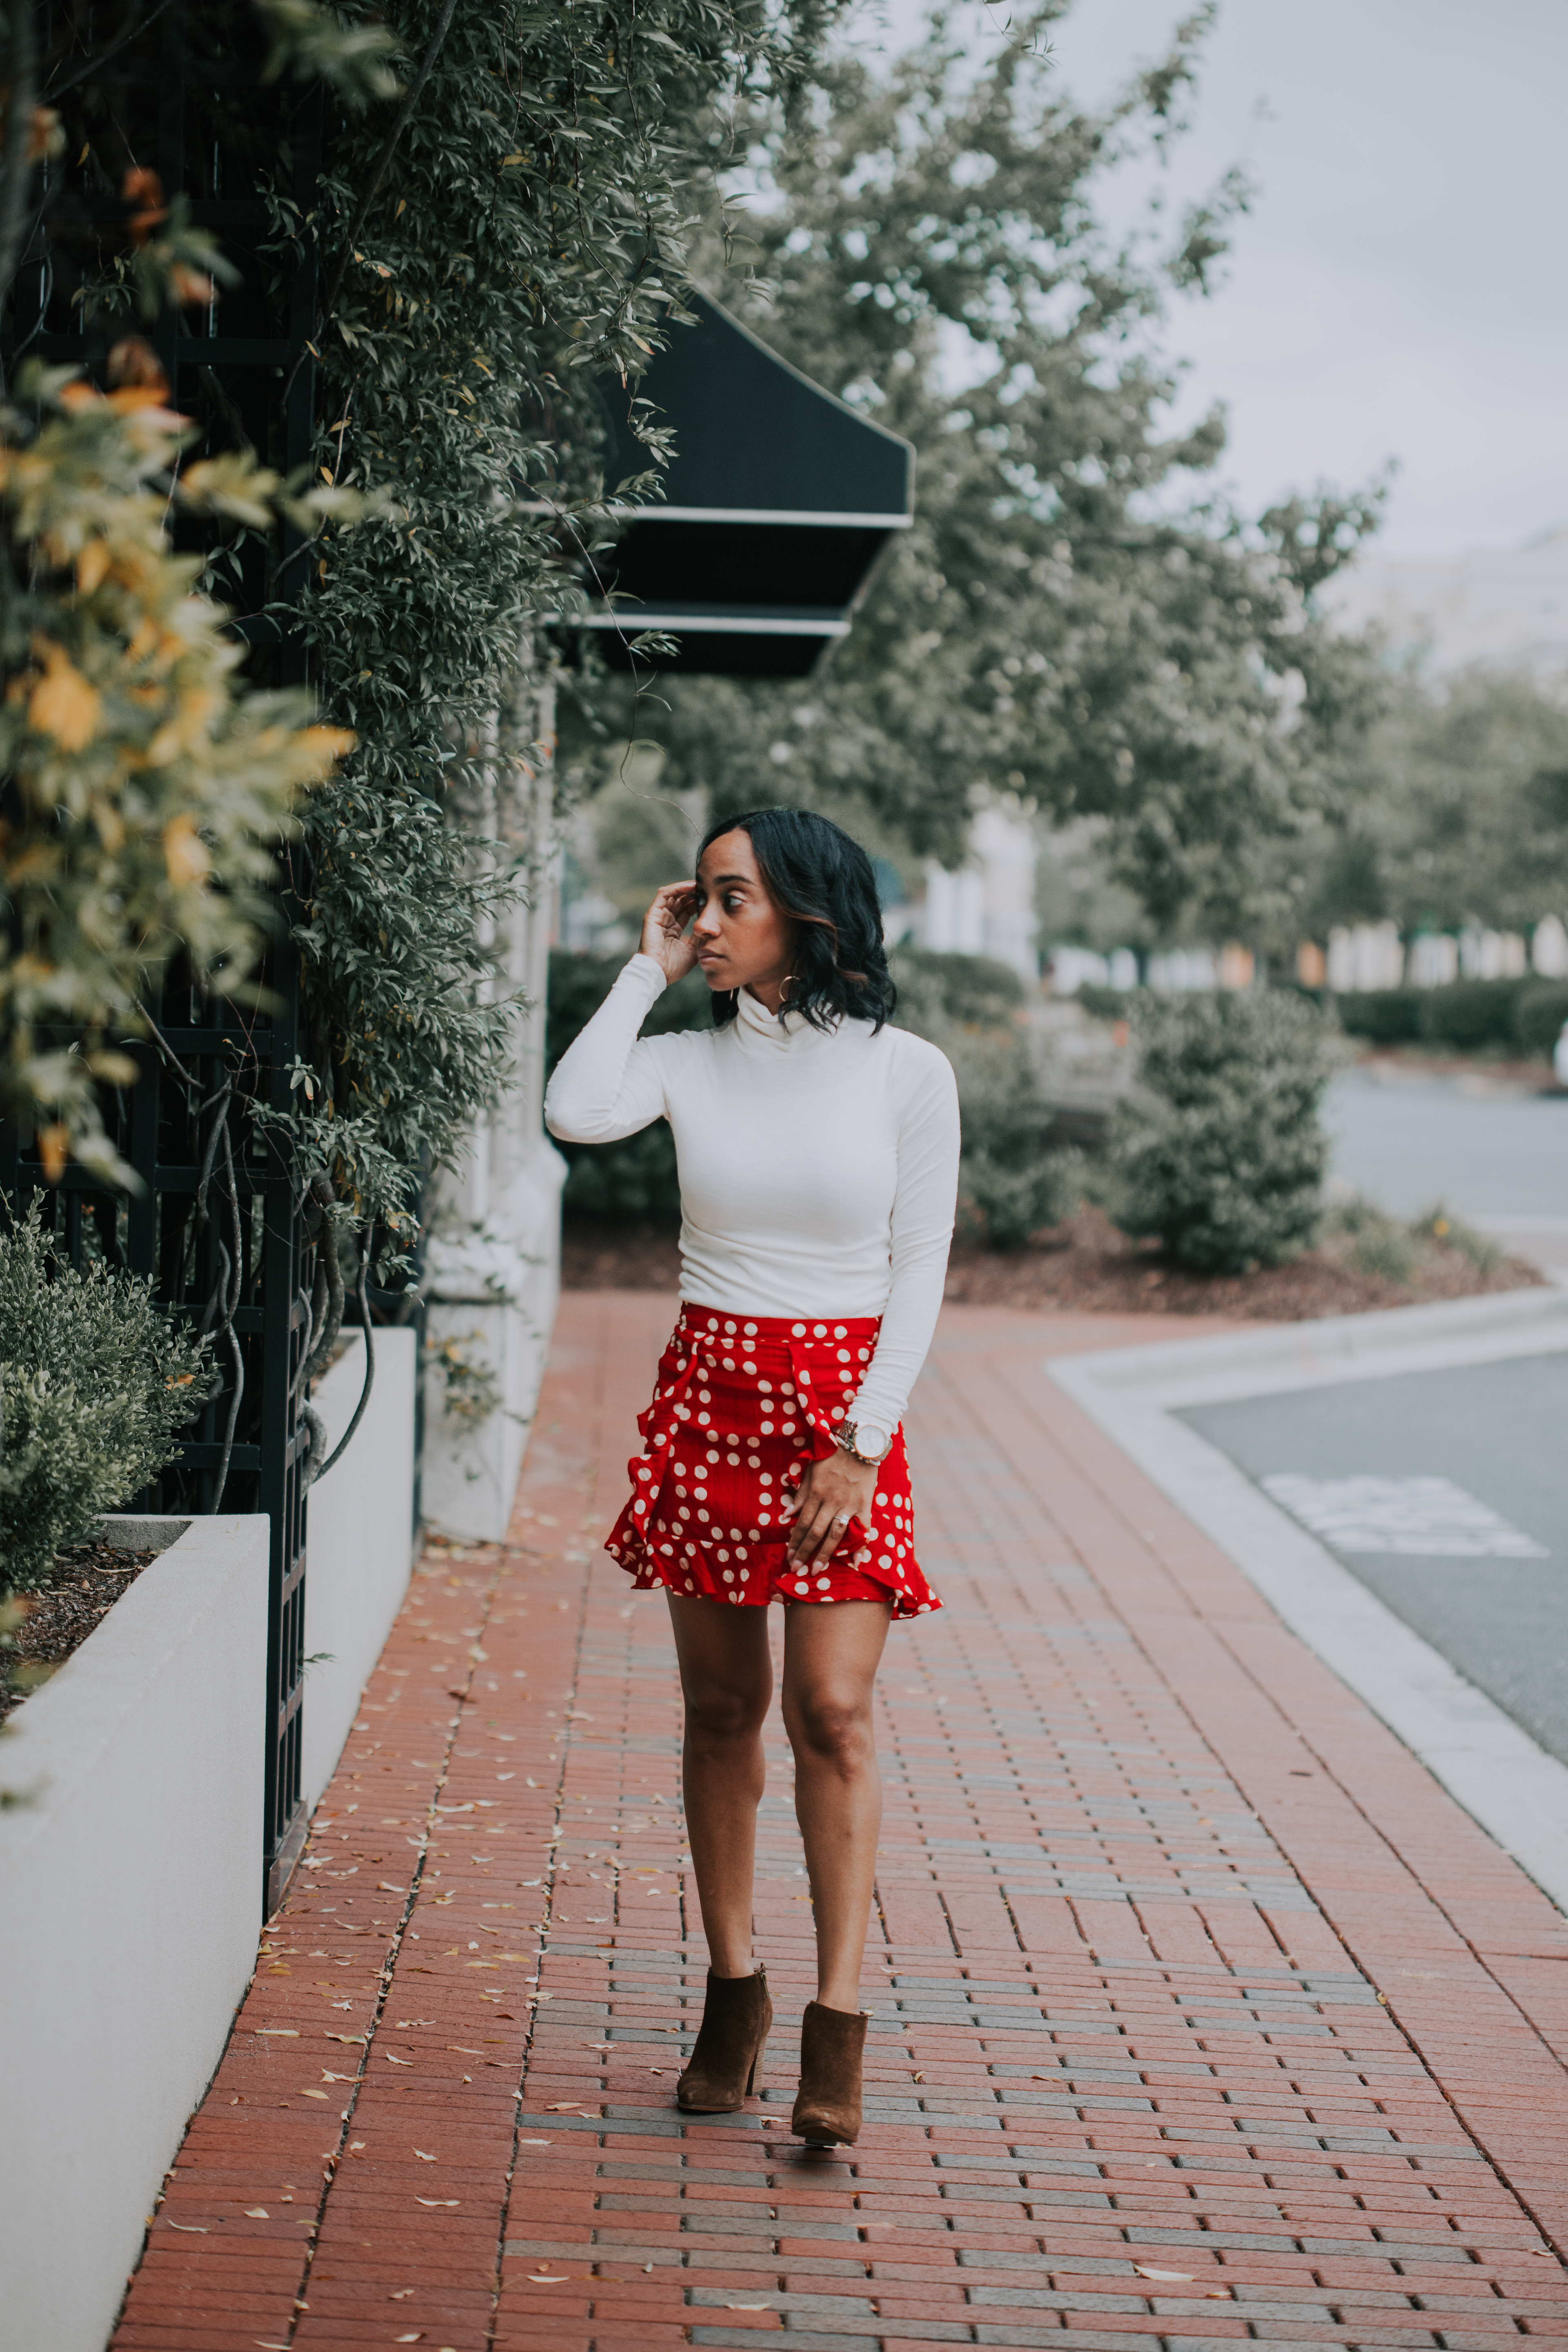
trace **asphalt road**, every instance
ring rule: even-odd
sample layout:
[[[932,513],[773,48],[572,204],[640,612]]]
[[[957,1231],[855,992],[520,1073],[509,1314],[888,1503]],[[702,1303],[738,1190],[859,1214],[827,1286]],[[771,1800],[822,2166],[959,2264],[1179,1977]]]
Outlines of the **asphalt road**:
[[[1412,1217],[1441,1201],[1462,1215],[1529,1227],[1539,1218],[1568,1221],[1568,1097],[1519,1095],[1489,1090],[1484,1079],[1374,1076],[1356,1069],[1335,1079],[1325,1103],[1324,1120],[1333,1140],[1331,1172],[1394,1213]]]
[[[1543,1551],[1545,1558],[1456,1557],[1416,1550],[1369,1553],[1345,1549],[1321,1534],[1350,1570],[1556,1758],[1568,1761],[1568,1353],[1391,1378],[1189,1409],[1180,1416],[1256,1480],[1441,1479],[1450,1482]]]

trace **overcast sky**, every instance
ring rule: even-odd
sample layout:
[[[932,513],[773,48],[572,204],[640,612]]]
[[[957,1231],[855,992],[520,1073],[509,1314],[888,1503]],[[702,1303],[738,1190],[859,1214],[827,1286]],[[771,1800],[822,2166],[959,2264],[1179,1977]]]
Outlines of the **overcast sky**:
[[[1513,546],[1568,520],[1568,0],[1222,0],[1186,139],[1169,178],[1183,201],[1242,161],[1258,184],[1253,214],[1238,225],[1227,278],[1213,300],[1174,307],[1167,349],[1192,361],[1181,412],[1226,403],[1232,439],[1222,473],[1242,503],[1256,509],[1290,487],[1362,482],[1391,457],[1400,464],[1379,545],[1388,554],[1444,556],[1475,546]],[[1080,0],[1054,39],[1062,81],[1081,101],[1099,102],[1160,48],[1182,7],[1166,0]],[[917,0],[869,0],[862,24],[879,14],[900,46],[915,35],[924,14]],[[975,45],[995,41],[1006,10],[973,10]]]

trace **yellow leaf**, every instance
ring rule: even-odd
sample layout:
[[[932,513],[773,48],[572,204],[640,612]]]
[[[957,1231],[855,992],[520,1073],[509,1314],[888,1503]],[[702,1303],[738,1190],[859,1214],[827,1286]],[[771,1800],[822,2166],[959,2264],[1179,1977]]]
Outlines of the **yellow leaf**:
[[[57,1183],[63,1174],[68,1157],[68,1130],[63,1124],[54,1123],[39,1130],[37,1140],[47,1183]]]
[[[45,677],[33,687],[28,702],[28,722],[35,730],[50,735],[68,751],[80,751],[99,730],[102,698],[70,661],[63,648],[47,640],[37,639],[34,649],[45,664]]]
[[[200,688],[181,690],[174,715],[155,733],[146,751],[149,765],[163,765],[182,753],[191,751],[206,733],[212,719],[220,714],[224,707],[224,696],[216,688]]]
[[[325,778],[337,760],[345,757],[355,748],[357,737],[352,730],[325,725],[315,725],[303,730],[294,741],[294,773],[302,781],[319,781]]]
[[[79,593],[90,595],[103,579],[109,568],[110,559],[108,548],[103,539],[96,538],[88,541],[77,558],[77,577]]]
[[[112,802],[95,796],[92,805],[94,822],[103,846],[112,855],[118,853],[124,844],[125,831],[123,817],[118,806]]]
[[[246,2209],[246,2218],[267,2219],[270,2217],[267,2209]]]
[[[166,866],[171,881],[177,887],[200,885],[210,871],[210,856],[189,814],[181,812],[163,828],[163,842]]]

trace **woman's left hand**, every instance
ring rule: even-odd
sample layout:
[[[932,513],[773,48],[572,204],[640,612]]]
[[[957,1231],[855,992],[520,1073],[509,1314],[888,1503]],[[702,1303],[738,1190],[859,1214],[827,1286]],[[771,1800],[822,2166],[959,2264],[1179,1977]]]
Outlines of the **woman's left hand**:
[[[858,1463],[839,1448],[830,1457],[807,1464],[792,1506],[795,1521],[786,1548],[786,1564],[798,1567],[824,1564],[833,1557],[846,1534],[852,1516],[868,1529],[879,1473],[877,1466]]]

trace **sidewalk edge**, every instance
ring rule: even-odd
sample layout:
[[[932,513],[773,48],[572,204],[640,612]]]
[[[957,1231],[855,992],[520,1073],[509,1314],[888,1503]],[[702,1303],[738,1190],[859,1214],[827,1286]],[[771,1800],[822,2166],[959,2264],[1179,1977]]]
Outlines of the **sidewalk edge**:
[[[1043,1370],[1236,1565],[1294,1633],[1364,1702],[1560,1909],[1568,1910],[1568,1771],[1251,1482],[1219,1449],[1173,1418],[1160,1392],[1163,1357],[1183,1405],[1209,1401],[1194,1355],[1208,1348],[1215,1397],[1234,1395],[1237,1364],[1230,1343],[1200,1341],[1044,1360]],[[1534,1330],[1521,1353],[1536,1352]]]

